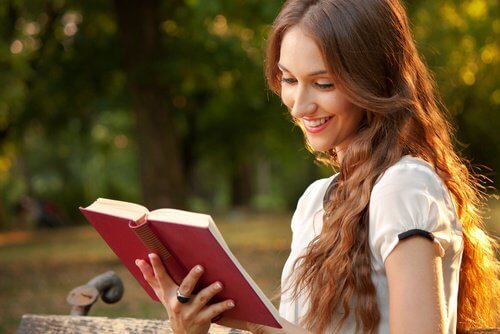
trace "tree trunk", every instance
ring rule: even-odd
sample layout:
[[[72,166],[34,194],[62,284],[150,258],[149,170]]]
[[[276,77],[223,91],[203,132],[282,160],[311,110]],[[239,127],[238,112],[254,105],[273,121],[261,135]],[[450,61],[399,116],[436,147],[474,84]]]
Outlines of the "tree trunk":
[[[182,208],[185,204],[186,195],[185,176],[182,166],[182,157],[178,138],[176,134],[173,116],[165,98],[168,94],[169,87],[162,87],[159,82],[157,65],[162,54],[160,40],[160,21],[159,17],[160,7],[160,2],[156,0],[134,0],[128,1],[114,0],[123,49],[125,69],[128,77],[128,83],[136,116],[138,152],[142,189],[145,203],[149,208],[170,207]]]
[[[254,184],[255,166],[249,161],[239,161],[235,167],[232,175],[231,184],[231,203],[233,208],[240,209],[249,209],[251,206],[251,202],[254,192]]]

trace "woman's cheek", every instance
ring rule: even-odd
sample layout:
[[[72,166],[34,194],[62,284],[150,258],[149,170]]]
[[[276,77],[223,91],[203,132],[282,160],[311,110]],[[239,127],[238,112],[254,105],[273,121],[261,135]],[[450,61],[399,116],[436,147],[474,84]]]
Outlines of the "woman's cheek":
[[[292,100],[290,89],[282,88],[281,91],[281,99],[284,105],[291,111],[291,110],[293,107],[293,98]]]

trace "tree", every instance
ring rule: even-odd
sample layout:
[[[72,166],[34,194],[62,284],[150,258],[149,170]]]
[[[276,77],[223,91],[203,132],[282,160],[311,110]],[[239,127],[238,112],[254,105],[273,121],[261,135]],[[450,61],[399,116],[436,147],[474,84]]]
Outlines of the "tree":
[[[164,206],[185,208],[186,193],[185,176],[183,167],[179,141],[173,114],[166,102],[165,95],[169,95],[170,86],[162,84],[158,77],[161,58],[165,54],[162,49],[160,30],[160,4],[159,0],[129,1],[114,0],[123,49],[125,67],[134,110],[137,127],[138,157],[144,201],[151,208],[158,208]],[[169,13],[174,12],[179,5],[175,0],[168,3],[171,7]],[[169,53],[176,53],[172,48]]]

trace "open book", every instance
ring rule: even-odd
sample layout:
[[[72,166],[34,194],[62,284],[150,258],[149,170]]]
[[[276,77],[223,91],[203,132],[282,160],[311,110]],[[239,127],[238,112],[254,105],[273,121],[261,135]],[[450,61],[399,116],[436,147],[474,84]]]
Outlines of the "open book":
[[[233,255],[212,219],[209,215],[173,209],[160,209],[149,212],[147,208],[137,204],[100,198],[89,206],[80,210],[131,273],[154,300],[159,300],[134,262],[138,258],[148,261],[147,255],[152,252],[158,254],[171,278],[179,285],[188,272],[196,265],[202,265],[205,269],[196,289],[201,289],[219,280],[225,288],[210,301],[216,302],[228,299],[234,300],[236,306],[224,313],[224,317],[280,328],[278,313],[275,308]]]

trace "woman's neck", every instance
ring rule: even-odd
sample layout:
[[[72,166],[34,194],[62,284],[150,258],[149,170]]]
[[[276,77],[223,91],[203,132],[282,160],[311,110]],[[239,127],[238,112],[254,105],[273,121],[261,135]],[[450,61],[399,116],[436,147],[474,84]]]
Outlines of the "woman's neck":
[[[339,147],[335,147],[335,150],[337,157],[339,165],[341,165],[344,155],[345,150],[344,152],[343,148]]]

